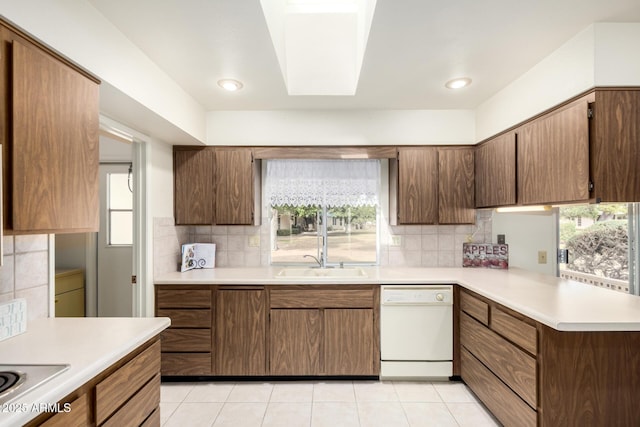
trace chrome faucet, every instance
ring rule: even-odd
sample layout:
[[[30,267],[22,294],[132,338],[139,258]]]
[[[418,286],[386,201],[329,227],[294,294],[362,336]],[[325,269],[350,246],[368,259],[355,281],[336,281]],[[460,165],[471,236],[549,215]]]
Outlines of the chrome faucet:
[[[315,260],[318,264],[319,268],[325,268],[324,263],[324,259],[321,254],[320,258],[319,260],[316,256],[310,255],[304,255],[303,258],[311,258]]]

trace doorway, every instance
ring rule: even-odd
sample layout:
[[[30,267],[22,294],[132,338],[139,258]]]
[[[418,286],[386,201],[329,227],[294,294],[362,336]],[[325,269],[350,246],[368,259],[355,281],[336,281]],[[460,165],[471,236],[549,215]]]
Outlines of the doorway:
[[[133,220],[134,214],[133,191],[133,167],[131,163],[101,163],[99,171],[100,193],[100,229],[97,236],[97,304],[99,317],[131,317],[133,313],[132,277],[133,267]]]

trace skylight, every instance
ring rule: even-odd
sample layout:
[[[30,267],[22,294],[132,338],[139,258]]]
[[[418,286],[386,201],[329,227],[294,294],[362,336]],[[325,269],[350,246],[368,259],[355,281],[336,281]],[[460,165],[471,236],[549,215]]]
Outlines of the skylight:
[[[377,0],[261,0],[262,8],[289,95],[355,95],[365,50]]]

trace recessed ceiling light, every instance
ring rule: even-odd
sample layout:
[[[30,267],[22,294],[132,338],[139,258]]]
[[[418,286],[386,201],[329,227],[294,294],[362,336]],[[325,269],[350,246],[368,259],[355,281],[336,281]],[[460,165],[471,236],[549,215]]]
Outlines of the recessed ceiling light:
[[[472,80],[470,78],[464,77],[462,78],[458,78],[450,80],[445,84],[446,87],[452,89],[459,89],[467,86],[471,84]]]
[[[222,88],[226,90],[231,92],[239,90],[243,87],[242,83],[236,80],[230,79],[224,79],[218,81],[218,85]]]

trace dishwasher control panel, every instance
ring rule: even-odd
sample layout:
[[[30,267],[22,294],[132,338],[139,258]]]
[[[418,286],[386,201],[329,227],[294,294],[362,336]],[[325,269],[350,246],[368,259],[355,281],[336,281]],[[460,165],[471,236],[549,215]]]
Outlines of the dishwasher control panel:
[[[381,305],[400,304],[415,305],[451,305],[453,302],[453,291],[452,286],[382,286]]]

